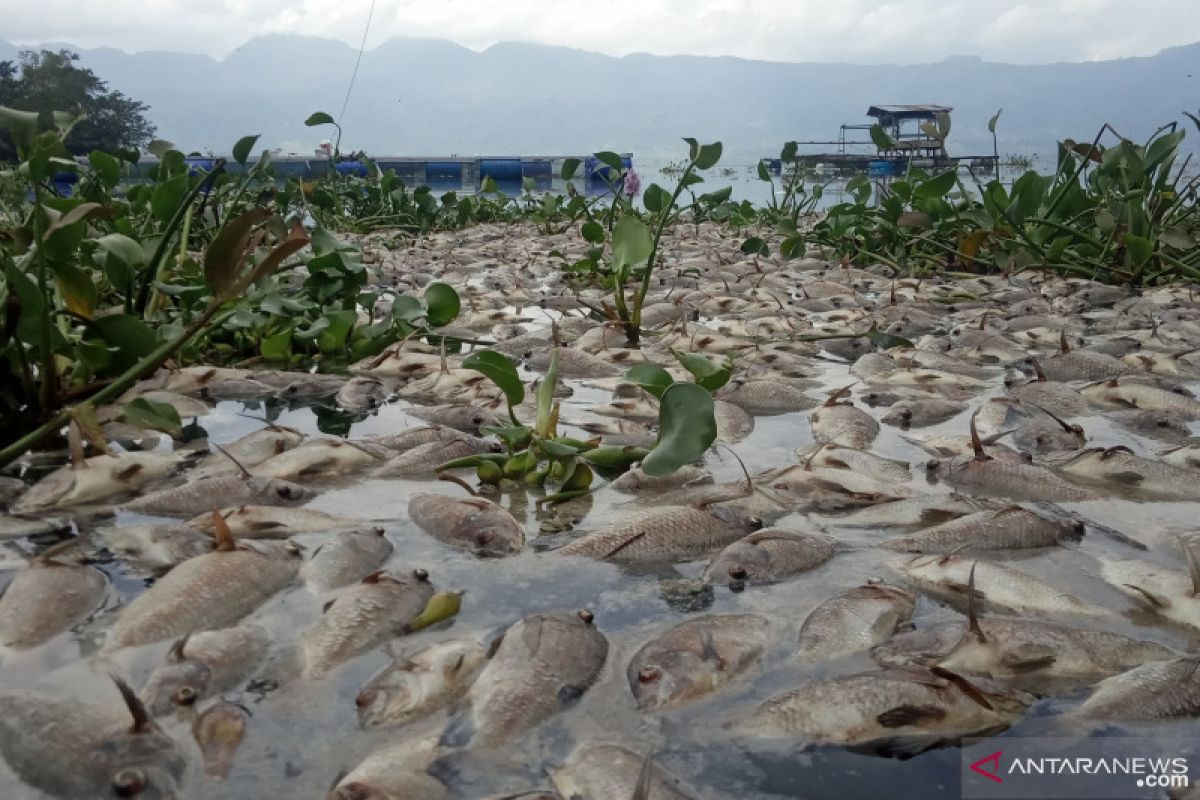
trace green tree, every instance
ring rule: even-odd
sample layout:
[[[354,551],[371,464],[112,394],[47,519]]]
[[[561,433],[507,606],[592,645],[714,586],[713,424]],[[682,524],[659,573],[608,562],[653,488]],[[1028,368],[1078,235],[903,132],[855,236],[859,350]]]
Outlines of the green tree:
[[[54,111],[84,113],[88,116],[72,130],[65,144],[73,153],[81,155],[96,150],[110,151],[140,148],[154,137],[155,128],[145,117],[148,106],[112,89],[90,70],[77,65],[78,55],[68,50],[52,51],[22,51],[19,68],[12,62],[0,62],[0,105],[41,112],[46,128],[50,127],[50,114]],[[15,154],[6,136],[0,139],[0,160],[12,160]]]

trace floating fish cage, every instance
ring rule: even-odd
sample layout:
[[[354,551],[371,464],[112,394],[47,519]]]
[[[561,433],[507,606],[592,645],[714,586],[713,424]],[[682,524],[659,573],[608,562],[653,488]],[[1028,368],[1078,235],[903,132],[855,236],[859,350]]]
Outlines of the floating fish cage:
[[[489,178],[502,193],[513,195],[522,193],[528,184],[532,191],[565,193],[570,185],[582,194],[597,195],[608,193],[614,170],[591,155],[579,156],[395,157],[383,156],[369,160],[383,172],[391,171],[409,187],[427,186],[438,192],[454,191],[467,194],[480,192]],[[367,177],[370,173],[369,161],[350,159],[335,161],[321,157],[279,156],[271,160],[277,180],[299,179],[313,180],[329,175],[331,170],[340,175]],[[213,170],[216,161],[215,157],[187,157],[185,161],[192,175]],[[159,162],[154,158],[144,158],[131,172],[129,179],[133,182],[150,179],[151,171]],[[576,158],[581,164],[571,181],[561,179],[563,165],[570,158]],[[228,173],[236,174],[242,172],[242,166],[229,159],[224,167]],[[632,153],[621,154],[621,162],[626,170],[632,167]],[[251,159],[246,167],[253,167],[257,162]]]

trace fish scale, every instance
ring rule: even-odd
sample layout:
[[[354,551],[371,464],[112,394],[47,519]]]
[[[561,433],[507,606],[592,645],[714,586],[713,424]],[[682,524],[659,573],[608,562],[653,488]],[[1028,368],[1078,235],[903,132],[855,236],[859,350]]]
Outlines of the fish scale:
[[[555,552],[565,555],[580,555],[622,563],[634,563],[689,560],[699,557],[716,548],[726,545],[748,533],[748,529],[727,523],[708,512],[688,506],[660,506],[618,523],[611,528],[586,534]]]

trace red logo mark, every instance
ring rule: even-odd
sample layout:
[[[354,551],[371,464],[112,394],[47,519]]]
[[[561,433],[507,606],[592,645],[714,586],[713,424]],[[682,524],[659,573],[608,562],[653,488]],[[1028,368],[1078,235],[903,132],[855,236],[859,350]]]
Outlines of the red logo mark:
[[[1001,750],[996,752],[975,762],[969,766],[972,771],[998,783],[1003,783],[1003,778],[999,777]],[[993,764],[991,772],[982,766],[988,764]]]

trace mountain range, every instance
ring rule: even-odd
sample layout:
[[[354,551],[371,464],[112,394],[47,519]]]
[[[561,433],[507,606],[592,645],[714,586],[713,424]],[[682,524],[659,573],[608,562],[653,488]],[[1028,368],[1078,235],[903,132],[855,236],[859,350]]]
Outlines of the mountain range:
[[[1090,140],[1105,121],[1130,138],[1141,139],[1200,104],[1200,43],[1167,49],[1153,56],[1094,62],[1017,66],[958,56],[933,64],[871,65],[767,62],[728,57],[630,55],[618,58],[574,49],[526,43],[499,43],[479,53],[445,40],[397,38],[364,53],[343,123],[342,148],[392,155],[580,154],[605,149],[628,151],[645,160],[678,159],[687,152],[679,136],[724,141],[728,163],[747,163],[777,152],[786,140],[834,140],[842,123],[863,124],[870,104],[934,103],[955,108],[948,148],[953,155],[989,154],[993,148],[986,120],[1003,107],[998,129],[1000,154],[1052,156],[1061,137]],[[343,42],[319,38],[277,35],[254,38],[222,60],[195,54],[70,48],[111,87],[147,104],[159,135],[184,149],[225,153],[242,134],[262,133],[262,145],[307,155],[332,129],[307,129],[302,122],[315,110],[339,116],[358,52]],[[13,59],[23,47],[0,41],[0,60]],[[1200,133],[1192,129],[1187,140],[1194,149]]]

